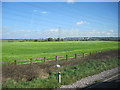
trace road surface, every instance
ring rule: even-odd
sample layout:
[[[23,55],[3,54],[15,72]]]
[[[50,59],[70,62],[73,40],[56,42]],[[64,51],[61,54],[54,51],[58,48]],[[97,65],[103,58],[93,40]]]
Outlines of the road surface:
[[[115,75],[104,80],[98,83],[96,83],[85,88],[84,90],[87,90],[91,88],[91,89],[94,88],[120,88],[120,74],[116,74],[118,75]]]

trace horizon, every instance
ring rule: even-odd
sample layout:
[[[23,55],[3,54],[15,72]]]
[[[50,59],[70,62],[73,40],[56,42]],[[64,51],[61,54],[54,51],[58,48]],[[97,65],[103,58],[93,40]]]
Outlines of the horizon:
[[[79,39],[82,38],[82,39],[85,38],[120,38],[118,37],[67,37],[63,38],[59,38],[61,39],[74,38],[74,39],[79,38]],[[37,39],[49,39],[47,38],[34,38]],[[57,39],[59,37],[55,38],[50,37],[48,38]],[[1,39],[4,40],[6,39]],[[32,38],[31,37],[31,39],[32,39]],[[14,40],[14,39],[13,38],[13,40]],[[17,40],[17,39],[16,38],[16,40]]]

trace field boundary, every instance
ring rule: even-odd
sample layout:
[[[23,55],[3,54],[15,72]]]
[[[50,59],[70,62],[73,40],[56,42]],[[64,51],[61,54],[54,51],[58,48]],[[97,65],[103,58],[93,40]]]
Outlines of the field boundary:
[[[68,55],[67,53],[67,55],[59,56],[50,57],[36,58],[32,58],[24,60],[16,60],[12,61],[0,62],[0,63],[5,64],[16,64],[14,65],[19,64],[30,64],[34,63],[43,62],[45,63],[51,61],[65,60],[76,59],[81,58],[85,58],[83,57],[93,54],[91,52],[89,53],[84,53],[76,54],[72,54]]]

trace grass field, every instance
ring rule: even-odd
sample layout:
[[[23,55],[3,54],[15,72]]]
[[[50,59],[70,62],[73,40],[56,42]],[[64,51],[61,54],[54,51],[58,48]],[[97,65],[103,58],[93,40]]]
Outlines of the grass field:
[[[2,61],[6,61],[21,60],[33,58],[35,58],[50,57],[58,55],[59,56],[68,54],[68,55],[70,54],[81,53],[85,52],[84,53],[90,52],[103,51],[115,49],[119,48],[118,47],[118,42],[114,41],[66,41],[62,42],[3,42],[2,45]]]

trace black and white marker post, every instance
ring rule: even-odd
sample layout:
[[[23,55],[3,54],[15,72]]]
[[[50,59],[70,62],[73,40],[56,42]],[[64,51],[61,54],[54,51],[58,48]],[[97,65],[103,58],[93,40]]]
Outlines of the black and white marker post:
[[[59,71],[58,76],[58,82],[61,83],[61,73]],[[60,65],[56,65],[56,66],[59,70]]]

